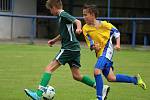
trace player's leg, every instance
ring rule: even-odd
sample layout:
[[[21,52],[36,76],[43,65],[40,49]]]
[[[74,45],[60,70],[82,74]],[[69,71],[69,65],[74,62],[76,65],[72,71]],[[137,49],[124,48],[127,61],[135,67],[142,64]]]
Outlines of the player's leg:
[[[127,75],[121,74],[117,74],[115,75],[112,69],[112,67],[105,69],[105,73],[110,73],[107,75],[105,74],[105,76],[109,82],[117,82],[128,83],[132,83],[136,84],[137,82],[137,78],[136,77],[132,77]]]
[[[57,60],[53,60],[45,69],[45,73],[44,71],[41,81],[39,85],[39,87],[37,91],[38,96],[42,96],[43,90],[44,92],[43,88],[45,88],[48,84],[51,78],[52,72],[54,72],[60,65],[60,64]]]
[[[90,78],[91,77],[81,75],[80,72],[79,68],[77,67],[71,67],[71,69],[72,75],[74,79],[83,83],[89,86],[94,88],[95,89],[96,89],[96,85],[95,81]],[[103,86],[102,94],[103,98],[102,96],[103,100],[106,100],[108,93],[110,89],[110,86],[106,85]]]
[[[96,82],[96,91],[97,99],[99,100],[103,100],[103,94],[102,93],[103,89],[103,85],[102,72],[100,69],[96,68],[95,67],[94,74]]]
[[[105,57],[99,57],[95,65],[94,73],[96,84],[96,92],[98,100],[102,100],[106,98],[103,98],[102,89],[103,91],[103,85],[102,72],[106,66],[107,61]],[[107,97],[107,94],[106,95]]]
[[[129,75],[119,74],[115,75],[112,68],[113,68],[112,65],[113,67],[113,62],[107,59],[106,58],[107,61],[105,69],[103,71],[104,76],[106,77],[109,82],[119,82],[128,83],[132,83],[137,84],[137,78],[135,77],[127,76]]]
[[[62,63],[64,65],[66,62],[66,58],[65,60],[66,56],[63,56],[67,54],[64,50],[60,50],[60,51],[56,57],[55,56],[55,60],[52,61],[46,68],[40,83],[39,86],[38,90],[36,91],[38,92],[34,92],[27,89],[25,89],[26,94],[31,97],[31,98],[35,100],[40,100],[37,98],[41,98],[42,94],[45,89],[45,88],[49,82],[49,81],[51,78],[52,72],[55,71]]]
[[[75,52],[72,51],[70,55],[71,55],[70,58],[70,60],[68,62],[69,65],[72,73],[73,78],[78,81],[79,81],[89,86],[94,87],[95,85],[95,81],[90,78],[87,76],[83,76],[80,74],[80,70],[79,69],[81,65],[80,64],[80,51],[73,51]]]
[[[89,86],[94,88],[95,84],[95,81],[93,80],[88,76],[84,75],[84,76],[80,74],[80,72],[79,67],[78,67],[72,66],[74,67],[70,67],[72,73],[73,79],[74,79],[83,83]]]
[[[43,75],[40,83],[37,91],[36,92],[28,90],[29,89],[25,89],[25,93],[34,100],[41,100],[41,98],[46,86],[48,85],[49,81],[51,78],[51,73],[57,69],[60,65],[60,64],[57,60],[53,60],[46,68],[44,74]]]
[[[105,72],[106,73],[110,73],[107,75],[105,74],[105,76],[106,76],[108,81],[111,82],[117,82],[128,83],[132,83],[141,87],[144,89],[146,89],[146,85],[142,79],[139,74],[136,76],[134,76],[134,77],[122,74],[117,74],[115,75],[112,69],[112,67],[109,68],[111,69],[106,69]]]

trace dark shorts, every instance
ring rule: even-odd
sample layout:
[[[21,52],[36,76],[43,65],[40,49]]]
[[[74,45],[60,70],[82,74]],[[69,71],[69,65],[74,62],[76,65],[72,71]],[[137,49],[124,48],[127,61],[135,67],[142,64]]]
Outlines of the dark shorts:
[[[58,60],[59,63],[63,65],[66,65],[64,64],[68,63],[70,67],[80,67],[81,66],[80,63],[80,51],[73,51],[61,49],[59,53],[56,55],[55,59]]]
[[[104,76],[107,77],[109,73],[110,69],[110,68],[114,69],[113,66],[113,62],[106,58],[106,57],[100,56],[102,57],[99,57],[95,65],[95,68],[101,69],[103,73]]]

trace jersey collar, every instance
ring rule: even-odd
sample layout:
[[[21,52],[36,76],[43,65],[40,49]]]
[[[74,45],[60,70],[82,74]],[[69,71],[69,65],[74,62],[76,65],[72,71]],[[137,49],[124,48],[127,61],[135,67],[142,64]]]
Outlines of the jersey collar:
[[[59,17],[60,15],[64,10],[60,10],[59,13]]]

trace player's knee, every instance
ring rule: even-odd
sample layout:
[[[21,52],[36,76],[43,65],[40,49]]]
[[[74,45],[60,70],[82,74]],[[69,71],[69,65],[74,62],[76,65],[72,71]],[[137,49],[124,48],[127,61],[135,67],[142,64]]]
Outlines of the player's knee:
[[[95,69],[94,72],[94,76],[101,74],[101,70],[97,69]]]
[[[114,76],[111,76],[107,77],[107,80],[110,82],[115,82],[116,81],[116,77]]]

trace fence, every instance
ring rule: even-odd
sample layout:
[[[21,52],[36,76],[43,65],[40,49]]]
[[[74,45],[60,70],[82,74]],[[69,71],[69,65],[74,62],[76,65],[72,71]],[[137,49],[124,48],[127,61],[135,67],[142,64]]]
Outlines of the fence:
[[[110,20],[125,21],[132,21],[132,47],[135,47],[136,45],[136,22],[139,21],[150,21],[150,18],[125,18],[121,17],[123,18],[111,17],[99,17],[98,20]],[[31,22],[32,26],[32,32],[30,34],[30,42],[33,43],[34,41],[34,36],[36,32],[36,20],[37,18],[50,19],[56,19],[56,17],[54,16],[43,16],[29,15],[22,15],[8,14],[0,14],[0,16],[11,17],[27,18],[33,19],[32,20],[32,24]],[[147,35],[144,35],[144,46],[146,46],[148,42],[148,38]],[[83,17],[77,17],[75,18],[82,19],[83,19]]]

